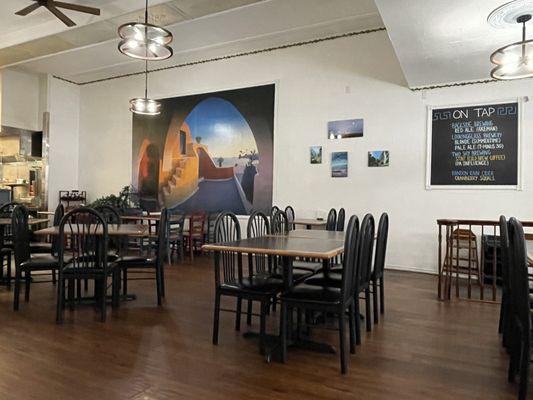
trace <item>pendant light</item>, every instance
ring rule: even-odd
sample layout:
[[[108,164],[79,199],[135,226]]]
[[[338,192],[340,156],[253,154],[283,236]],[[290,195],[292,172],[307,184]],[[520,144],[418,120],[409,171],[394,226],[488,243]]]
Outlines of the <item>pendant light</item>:
[[[118,29],[118,33],[121,38],[118,48],[120,52],[130,57],[138,59],[154,61],[170,58],[173,54],[173,50],[169,45],[173,39],[171,32],[159,26],[148,23],[148,0],[146,0],[145,11],[145,16],[144,23],[136,22],[132,22],[121,25]]]
[[[521,41],[515,42],[498,49],[491,54],[490,61],[495,65],[490,74],[494,79],[503,80],[510,80],[533,77],[533,40],[527,40],[526,33],[526,23],[532,19],[533,9],[533,0],[515,0],[504,4],[492,11],[487,19],[488,23],[493,27],[497,29],[506,28],[514,28],[521,25],[522,34]]]
[[[130,100],[130,111],[136,114],[145,115],[159,115],[161,111],[161,102],[148,98],[147,94],[148,80],[148,68],[147,70],[148,61],[145,61],[145,87],[144,98],[134,98]]]

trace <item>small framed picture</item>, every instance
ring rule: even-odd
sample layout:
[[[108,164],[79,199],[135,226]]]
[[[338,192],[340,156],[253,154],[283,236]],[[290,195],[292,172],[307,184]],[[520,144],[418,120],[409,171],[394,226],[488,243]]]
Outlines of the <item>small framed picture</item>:
[[[389,151],[380,150],[378,151],[372,151],[368,152],[368,167],[388,167],[389,165]]]
[[[311,146],[310,149],[310,163],[313,164],[321,164],[322,162],[322,146]]]
[[[329,139],[343,139],[348,138],[363,137],[364,125],[364,119],[351,119],[349,120],[329,121],[327,126]]]
[[[331,152],[331,177],[348,177],[348,152]]]

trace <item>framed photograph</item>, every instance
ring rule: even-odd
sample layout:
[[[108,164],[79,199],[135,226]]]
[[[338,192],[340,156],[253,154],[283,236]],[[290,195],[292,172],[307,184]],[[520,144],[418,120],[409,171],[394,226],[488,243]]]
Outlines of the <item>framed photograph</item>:
[[[331,177],[348,177],[348,152],[331,152]]]
[[[389,165],[389,151],[381,150],[377,150],[379,151],[374,151],[368,152],[368,167],[388,167]]]
[[[362,137],[364,129],[364,119],[350,119],[350,120],[328,121],[328,139],[342,139],[349,138]]]
[[[322,146],[311,146],[310,149],[310,163],[313,164],[321,164],[322,162]]]

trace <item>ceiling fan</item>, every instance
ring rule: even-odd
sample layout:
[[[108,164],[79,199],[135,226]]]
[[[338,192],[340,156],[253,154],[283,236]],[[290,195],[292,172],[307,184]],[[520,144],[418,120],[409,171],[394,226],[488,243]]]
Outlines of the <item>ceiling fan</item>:
[[[79,5],[75,4],[52,0],[33,0],[35,3],[16,12],[15,14],[21,16],[25,16],[32,12],[40,7],[45,7],[66,25],[70,27],[77,25],[68,17],[61,11],[57,8],[62,8],[84,13],[96,15],[100,15],[100,9],[96,8]]]

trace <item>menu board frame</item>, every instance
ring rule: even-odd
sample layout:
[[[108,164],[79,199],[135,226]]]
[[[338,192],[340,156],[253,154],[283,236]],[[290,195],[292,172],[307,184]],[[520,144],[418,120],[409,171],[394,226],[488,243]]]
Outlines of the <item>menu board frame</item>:
[[[522,190],[522,129],[523,107],[523,98],[509,98],[501,100],[492,100],[480,102],[454,104],[436,105],[427,105],[427,139],[426,162],[426,190],[440,189],[455,190]],[[476,185],[462,184],[455,184],[435,185],[431,184],[432,164],[433,115],[434,110],[454,108],[471,107],[487,107],[506,103],[517,103],[518,108],[517,125],[517,185],[511,185],[477,184]]]

